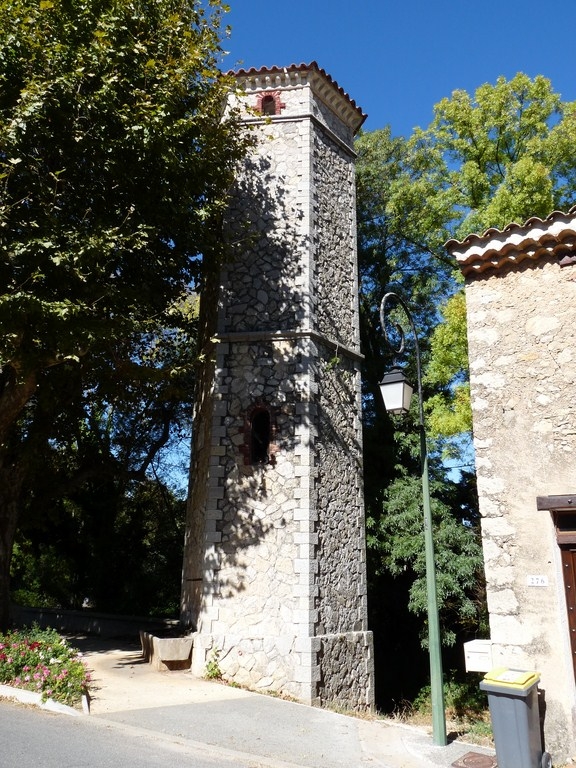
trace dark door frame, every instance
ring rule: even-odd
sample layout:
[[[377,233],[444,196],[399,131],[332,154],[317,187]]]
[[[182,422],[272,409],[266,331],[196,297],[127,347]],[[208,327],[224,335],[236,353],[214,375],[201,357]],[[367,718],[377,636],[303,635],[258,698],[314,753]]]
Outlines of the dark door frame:
[[[576,680],[576,494],[565,495],[537,497],[537,510],[550,510],[555,527],[556,539],[560,550],[570,639],[570,643],[574,674]]]

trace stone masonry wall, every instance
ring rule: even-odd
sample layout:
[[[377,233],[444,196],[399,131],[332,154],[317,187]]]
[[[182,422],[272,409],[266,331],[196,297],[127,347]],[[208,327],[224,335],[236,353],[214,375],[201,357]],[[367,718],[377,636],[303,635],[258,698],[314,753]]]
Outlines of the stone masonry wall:
[[[574,696],[574,683],[560,557],[550,513],[536,510],[536,496],[572,493],[575,487],[576,425],[574,419],[574,382],[576,378],[576,349],[573,342],[576,323],[576,267],[561,268],[555,259],[543,259],[536,264],[528,263],[469,281],[466,288],[474,438],[494,665],[539,670],[546,703],[545,731],[546,747],[559,762],[576,754]]]
[[[336,348],[320,346],[318,352],[318,435],[316,444],[318,539],[318,621],[315,634],[322,638],[319,698],[337,702],[342,706],[358,706],[358,691],[364,691],[363,706],[367,705],[372,695],[373,659],[363,635],[367,630],[367,597],[362,472],[361,389],[359,358],[339,354],[338,343],[352,349],[359,350],[359,334],[355,237],[355,199],[353,167],[343,150],[318,128],[314,135],[314,230],[317,328],[328,338],[337,341]],[[343,669],[348,672],[347,680],[359,681],[358,689],[350,691],[340,678]]]
[[[316,329],[328,337],[350,348],[359,350],[358,292],[357,287],[355,189],[354,168],[348,155],[319,128],[314,131],[313,177],[315,194],[313,201],[315,260],[314,264]]]
[[[238,181],[233,204],[228,215],[227,230],[234,260],[222,270],[221,281],[222,289],[218,327],[219,332],[276,332],[306,327],[309,322],[309,260],[308,256],[310,221],[310,145],[309,128],[301,122],[281,122],[263,126],[263,135],[256,151],[247,162],[246,172]]]
[[[301,577],[298,560],[299,548],[310,536],[298,499],[307,493],[306,483],[309,447],[297,443],[308,431],[305,412],[299,407],[305,382],[299,371],[305,350],[291,339],[266,342],[219,344],[216,390],[222,395],[222,412],[216,416],[214,429],[217,454],[213,459],[219,497],[208,513],[206,537],[213,542],[205,557],[206,579],[204,589],[207,608],[198,627],[206,651],[218,647],[220,667],[227,678],[252,688],[278,690],[300,698],[302,692],[294,680],[294,649],[300,618],[309,619],[299,615],[301,599],[298,594]],[[245,378],[248,373],[258,382],[258,398],[272,408],[275,416],[277,450],[274,465],[245,465],[240,448],[244,442],[245,413],[255,401]],[[293,394],[295,380],[299,385],[299,393]]]
[[[320,565],[317,581],[319,589],[318,632],[324,634],[366,630],[366,587],[362,499],[361,436],[358,432],[358,423],[354,416],[354,396],[358,373],[351,361],[330,357],[331,350],[325,350],[321,359],[321,373],[318,401],[317,439],[315,445],[317,492],[316,505],[319,531],[318,558]]]
[[[367,630],[367,596],[364,517],[363,506],[361,425],[356,405],[359,398],[360,379],[357,361],[335,357],[332,349],[319,349],[319,371],[317,437],[315,451],[317,471],[315,501],[318,535],[316,559],[318,566],[316,594],[317,618],[314,635],[321,641],[319,653],[318,697],[320,701],[331,702],[350,709],[370,708],[374,695],[373,685],[374,673],[371,637]]]

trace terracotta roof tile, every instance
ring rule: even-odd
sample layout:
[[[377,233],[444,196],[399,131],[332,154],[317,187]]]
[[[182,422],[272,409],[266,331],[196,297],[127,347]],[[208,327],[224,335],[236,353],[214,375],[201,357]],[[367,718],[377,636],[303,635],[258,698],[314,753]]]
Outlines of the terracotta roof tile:
[[[534,261],[545,255],[565,256],[569,251],[576,256],[576,205],[567,212],[555,211],[545,219],[531,217],[523,224],[511,223],[503,229],[490,228],[481,235],[472,233],[462,240],[451,239],[444,245],[449,253],[456,258],[464,275],[478,274],[488,270],[497,270],[508,264],[518,264],[526,260]]]

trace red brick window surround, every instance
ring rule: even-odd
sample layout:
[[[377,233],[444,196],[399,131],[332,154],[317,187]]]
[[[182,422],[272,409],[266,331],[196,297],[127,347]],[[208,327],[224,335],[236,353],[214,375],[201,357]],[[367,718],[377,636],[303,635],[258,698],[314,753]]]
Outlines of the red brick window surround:
[[[281,100],[281,96],[279,91],[268,91],[258,94],[256,108],[261,114],[269,116],[279,115],[286,105]]]
[[[264,404],[258,402],[245,413],[244,428],[244,443],[241,449],[244,457],[244,463],[248,465],[259,466],[275,464],[275,454],[278,448],[274,441],[276,429],[274,414],[271,408]]]

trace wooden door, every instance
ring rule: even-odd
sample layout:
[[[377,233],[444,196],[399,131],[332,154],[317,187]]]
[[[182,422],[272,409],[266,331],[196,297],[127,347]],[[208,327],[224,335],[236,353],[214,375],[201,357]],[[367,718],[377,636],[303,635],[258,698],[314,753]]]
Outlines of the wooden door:
[[[557,542],[560,549],[567,609],[573,669],[576,679],[576,494],[537,497],[537,509],[542,510],[549,510],[552,514],[556,535]]]
[[[568,615],[569,629],[571,645],[573,668],[576,677],[576,544],[563,544],[561,547],[562,565],[564,577],[564,583]]]

